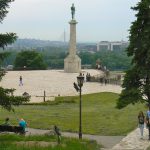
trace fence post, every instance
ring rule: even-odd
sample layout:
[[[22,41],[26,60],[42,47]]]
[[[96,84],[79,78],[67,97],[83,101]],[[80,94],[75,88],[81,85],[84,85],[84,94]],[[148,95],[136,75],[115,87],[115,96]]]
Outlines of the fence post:
[[[45,103],[45,101],[46,93],[44,89],[44,96],[43,99]]]

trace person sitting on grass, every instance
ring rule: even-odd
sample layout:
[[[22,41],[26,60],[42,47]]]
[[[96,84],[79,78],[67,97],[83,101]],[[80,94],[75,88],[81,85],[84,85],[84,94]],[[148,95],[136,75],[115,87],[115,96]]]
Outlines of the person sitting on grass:
[[[19,122],[19,126],[23,128],[23,134],[25,134],[25,130],[27,126],[27,123],[22,117]]]
[[[6,121],[1,125],[7,126],[10,126],[11,125],[8,117],[4,120]]]

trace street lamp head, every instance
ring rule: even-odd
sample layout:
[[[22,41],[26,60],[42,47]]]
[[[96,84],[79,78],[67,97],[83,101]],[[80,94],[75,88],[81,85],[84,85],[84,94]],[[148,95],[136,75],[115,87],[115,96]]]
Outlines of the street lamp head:
[[[79,89],[78,85],[74,82],[73,84],[75,89],[76,89],[77,93],[79,90]]]
[[[84,78],[84,76],[77,76],[77,78],[78,86],[81,87],[83,86]]]

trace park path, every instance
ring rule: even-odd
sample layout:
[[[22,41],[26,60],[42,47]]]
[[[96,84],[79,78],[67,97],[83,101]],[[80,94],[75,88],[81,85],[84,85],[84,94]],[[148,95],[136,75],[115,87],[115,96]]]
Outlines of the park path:
[[[127,137],[121,136],[101,136],[95,135],[83,134],[83,138],[91,140],[96,140],[98,144],[102,144],[105,148],[102,149],[104,150],[146,150],[150,145],[150,141],[148,139],[148,131],[145,127],[144,131],[144,135],[143,139],[140,139],[140,133],[138,128],[137,128],[126,136]],[[27,128],[27,135],[41,135],[46,134],[50,132],[50,130],[35,129],[31,128]],[[76,133],[62,132],[62,136],[67,137],[73,137],[78,138],[78,134]]]
[[[98,144],[102,144],[104,147],[109,148],[110,148],[119,142],[124,136],[101,136],[95,135],[83,134],[83,138],[85,139],[98,141],[97,142]],[[28,133],[27,131],[26,135],[41,135],[50,133],[50,130],[35,129],[31,128],[27,128]],[[62,136],[67,137],[71,137],[78,138],[78,133],[62,132]]]
[[[137,129],[136,129],[130,133],[117,144],[111,148],[113,149],[111,150],[146,150],[150,145],[150,141],[148,139],[148,131],[145,127],[144,131],[144,135],[143,139],[140,139],[140,132],[138,127]]]

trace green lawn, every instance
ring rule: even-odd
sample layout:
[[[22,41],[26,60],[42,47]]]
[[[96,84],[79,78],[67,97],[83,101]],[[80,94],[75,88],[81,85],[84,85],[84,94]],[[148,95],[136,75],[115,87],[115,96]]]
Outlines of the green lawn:
[[[115,108],[116,104],[116,100],[118,99],[119,94],[105,92],[104,93],[100,93],[84,95],[82,101],[82,123],[83,133],[103,135],[125,135],[132,130],[137,127],[137,116],[139,111],[141,110],[145,111],[144,104],[129,105],[129,106],[123,109],[119,110]],[[8,112],[4,109],[0,109],[0,122],[1,124],[6,117],[10,117],[12,123],[17,125],[17,118],[24,118],[28,122],[30,127],[35,128],[50,129],[55,123],[59,128],[64,131],[78,132],[79,126],[79,96],[75,97],[59,97],[55,100],[71,100],[73,103],[62,103],[50,105],[26,105],[16,108],[16,114]]]
[[[0,135],[0,150],[100,150],[100,145],[99,147],[95,141],[81,140],[70,138],[62,138],[61,143],[62,144],[57,144],[57,140],[56,137],[52,136],[27,136],[27,137],[16,135]]]
[[[149,148],[146,150],[150,150],[150,146]]]

